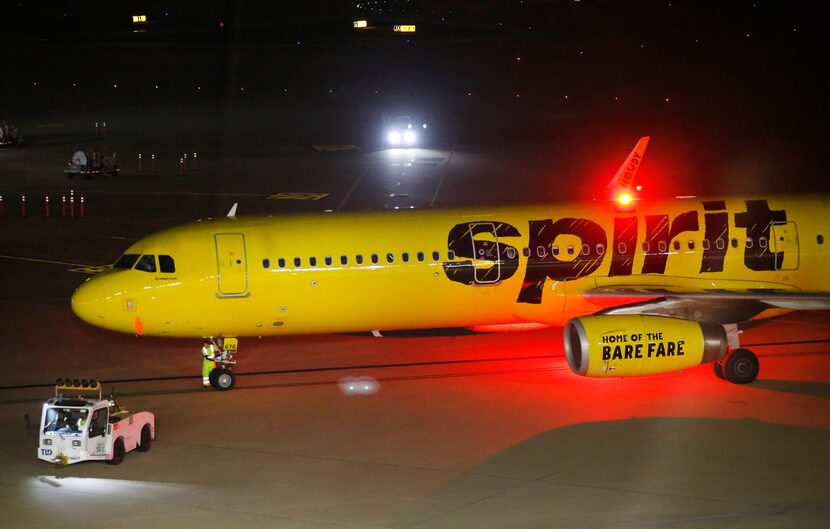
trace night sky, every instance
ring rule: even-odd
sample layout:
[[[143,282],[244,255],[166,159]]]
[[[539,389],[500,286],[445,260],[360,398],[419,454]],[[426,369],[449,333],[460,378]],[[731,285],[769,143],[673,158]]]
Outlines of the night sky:
[[[265,7],[256,2],[108,2],[64,3],[2,2],[0,9],[3,45],[15,59],[13,73],[0,81],[3,114],[18,120],[102,104],[128,108],[195,101],[228,112],[253,99],[286,106],[309,105],[350,113],[355,127],[370,123],[366,116],[400,104],[417,108],[443,131],[480,150],[521,144],[536,147],[539,157],[557,157],[550,145],[598,153],[588,161],[584,155],[575,169],[591,173],[612,171],[619,154],[605,152],[634,142],[639,134],[652,134],[666,149],[651,165],[652,178],[669,178],[697,193],[707,178],[726,184],[732,179],[752,179],[772,191],[790,190],[793,177],[803,191],[826,191],[827,77],[821,17],[805,2],[657,2],[437,1],[277,2]],[[417,24],[414,36],[392,32],[393,24]],[[369,30],[354,30],[352,20],[367,18]],[[148,24],[132,24],[133,13],[147,14]]]

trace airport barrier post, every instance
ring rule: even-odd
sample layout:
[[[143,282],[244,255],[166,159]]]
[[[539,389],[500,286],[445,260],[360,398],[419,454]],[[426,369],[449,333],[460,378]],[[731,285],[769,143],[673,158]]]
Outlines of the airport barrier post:
[[[142,172],[142,155],[140,152],[138,155],[137,170],[138,173]]]
[[[27,196],[23,195],[21,197],[21,217],[25,217],[27,216],[26,197]]]
[[[50,218],[51,216],[49,195],[45,195],[44,208],[44,217],[46,218]]]

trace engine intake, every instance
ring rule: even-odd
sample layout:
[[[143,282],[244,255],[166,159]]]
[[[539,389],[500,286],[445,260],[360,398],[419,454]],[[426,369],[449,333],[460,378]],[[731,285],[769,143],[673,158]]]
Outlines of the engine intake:
[[[576,318],[569,321],[564,328],[564,344],[567,360],[572,371],[577,374],[590,377],[622,377],[648,375],[675,371],[723,359],[728,349],[726,333],[722,325],[660,316],[622,315],[600,315]]]

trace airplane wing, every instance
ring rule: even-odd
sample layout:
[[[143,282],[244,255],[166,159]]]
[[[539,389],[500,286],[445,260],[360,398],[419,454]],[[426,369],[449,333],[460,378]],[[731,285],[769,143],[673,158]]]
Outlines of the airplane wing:
[[[600,315],[634,314],[645,315],[668,316],[704,322],[730,324],[770,318],[795,310],[830,310],[830,295],[812,294],[777,288],[755,288],[743,290],[703,290],[682,292],[653,286],[614,286],[597,288],[582,294],[585,298],[600,307],[606,306],[595,314]]]

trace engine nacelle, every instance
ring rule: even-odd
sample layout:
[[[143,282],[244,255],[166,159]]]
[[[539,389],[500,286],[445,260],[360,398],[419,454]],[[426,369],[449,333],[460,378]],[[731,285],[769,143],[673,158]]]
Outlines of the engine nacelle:
[[[726,333],[722,325],[660,316],[622,315],[598,315],[572,319],[566,325],[564,331],[564,345],[569,366],[575,374],[591,377],[624,377],[649,375],[675,371],[723,359],[728,349]]]

